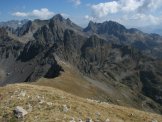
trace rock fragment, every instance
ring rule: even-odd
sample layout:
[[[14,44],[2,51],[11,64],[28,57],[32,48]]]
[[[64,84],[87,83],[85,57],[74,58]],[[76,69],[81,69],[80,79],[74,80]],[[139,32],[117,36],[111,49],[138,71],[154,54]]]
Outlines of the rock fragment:
[[[24,109],[22,108],[24,107],[18,106],[13,110],[14,115],[18,118],[22,118],[26,115],[29,113]]]
[[[86,122],[92,122],[94,121],[90,118],[88,118],[87,117]]]
[[[107,118],[105,121],[106,122],[110,122],[110,119]]]
[[[153,122],[158,122],[158,121],[154,119],[155,120],[150,121]]]
[[[69,109],[68,109],[67,105],[63,105],[63,112],[68,112]]]

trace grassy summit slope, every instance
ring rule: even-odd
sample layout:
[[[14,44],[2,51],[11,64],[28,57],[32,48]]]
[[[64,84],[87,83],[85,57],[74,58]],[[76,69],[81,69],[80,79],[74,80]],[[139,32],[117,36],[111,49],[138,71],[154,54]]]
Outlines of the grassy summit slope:
[[[8,85],[0,88],[0,121],[3,122],[12,122],[22,121],[20,120],[22,119],[18,120],[14,117],[12,110],[17,106],[22,106],[26,111],[27,109],[28,113],[22,120],[26,122],[32,122],[30,121],[39,122],[64,122],[62,121],[69,122],[72,118],[79,122],[79,118],[85,122],[86,118],[90,118],[94,121],[105,122],[106,119],[108,119],[112,122],[152,122],[153,120],[157,120],[158,122],[162,122],[162,116],[160,115],[149,113],[143,112],[135,109],[117,106],[112,104],[105,103],[101,103],[97,101],[92,101],[94,100],[80,98],[76,96],[69,94],[57,89],[49,87],[33,85],[23,84],[16,84],[12,85]]]

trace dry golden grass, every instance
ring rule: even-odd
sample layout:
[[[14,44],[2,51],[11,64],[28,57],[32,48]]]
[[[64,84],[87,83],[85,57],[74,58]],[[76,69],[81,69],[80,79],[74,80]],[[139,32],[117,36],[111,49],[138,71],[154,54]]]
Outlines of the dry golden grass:
[[[149,113],[144,112],[130,108],[127,108],[114,105],[106,103],[100,103],[96,101],[80,98],[62,91],[54,88],[42,86],[23,84],[16,84],[14,85],[10,85],[0,88],[0,121],[3,122],[10,122],[14,122],[19,121],[13,117],[13,113],[12,110],[17,106],[21,106],[25,109],[28,110],[29,103],[32,107],[32,111],[27,114],[22,120],[26,122],[61,122],[66,121],[64,122],[69,122],[72,117],[74,117],[77,121],[80,117],[80,119],[84,120],[88,117],[92,118],[94,120],[99,120],[99,122],[103,122],[108,118],[109,118],[111,122],[152,122],[152,120],[157,120],[158,122],[162,122],[162,116],[160,115]],[[64,107],[62,106],[67,105],[68,109],[69,109],[67,112],[63,111]],[[22,94],[22,92],[25,92],[25,95]]]
[[[77,96],[84,98],[96,99],[97,100],[104,101],[118,105],[123,106],[136,108],[136,109],[145,111],[154,112],[156,112],[151,107],[147,106],[143,106],[143,102],[147,101],[145,100],[138,99],[138,91],[137,93],[133,91],[127,86],[119,84],[116,86],[107,85],[110,83],[104,84],[107,87],[104,87],[104,88],[99,87],[101,83],[103,87],[103,85],[100,81],[99,83],[100,83],[99,85],[94,82],[96,81],[89,81],[89,79],[85,78],[79,71],[72,66],[66,62],[63,62],[59,60],[56,61],[62,66],[64,70],[59,77],[58,77],[51,79],[42,78],[35,82],[32,82],[32,84],[36,85],[53,87],[74,95]],[[147,99],[148,101],[152,101],[148,98]]]
[[[56,88],[81,97],[88,98],[96,98],[102,94],[104,97],[104,95],[107,96],[107,94],[103,91],[94,85],[89,82],[75,69],[73,69],[73,67],[71,65],[60,62],[60,65],[63,67],[64,71],[65,72],[62,72],[60,76],[53,79],[40,78],[38,81],[31,83],[35,85],[48,86]]]

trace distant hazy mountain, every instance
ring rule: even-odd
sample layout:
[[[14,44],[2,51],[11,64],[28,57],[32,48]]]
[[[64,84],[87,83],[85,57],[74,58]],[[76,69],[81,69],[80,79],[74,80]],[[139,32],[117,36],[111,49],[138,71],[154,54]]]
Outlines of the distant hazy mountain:
[[[30,20],[25,19],[23,20],[13,20],[5,22],[0,22],[0,27],[9,27],[15,29],[22,26],[23,25]]]
[[[159,26],[150,26],[138,28],[144,32],[149,33],[155,33],[161,35],[162,35],[162,25],[157,25]]]

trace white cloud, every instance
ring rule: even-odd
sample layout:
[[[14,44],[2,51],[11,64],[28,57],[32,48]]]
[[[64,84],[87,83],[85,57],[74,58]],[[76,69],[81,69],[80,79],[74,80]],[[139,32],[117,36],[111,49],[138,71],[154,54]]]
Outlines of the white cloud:
[[[140,11],[144,12],[148,11],[146,12],[150,11],[149,12],[151,11],[155,11],[161,7],[162,7],[162,0],[156,0],[156,3],[155,0],[143,0],[143,5],[140,7],[139,8]]]
[[[93,20],[97,22],[101,22],[107,20],[114,20],[120,22],[125,25],[129,25],[133,26],[135,25],[139,26],[140,25],[144,26],[151,25],[155,25],[162,24],[162,16],[160,16],[162,11],[162,0],[122,0],[114,0],[112,1],[102,2],[97,4],[93,4],[88,6],[91,10],[91,15],[86,15],[84,18],[87,20]]]
[[[114,1],[102,3],[97,4],[93,5],[91,5],[92,12],[93,16],[100,17],[98,18],[103,17],[109,15],[107,14],[112,14],[120,12],[130,12],[135,11],[140,7],[143,5],[144,1],[145,0],[117,0],[119,1]]]
[[[159,23],[160,20],[161,22],[161,18],[159,17],[154,16],[150,14],[149,15],[141,14],[136,14],[134,17],[135,20],[138,20],[144,23],[148,22],[147,23],[155,24],[155,25]]]
[[[27,17],[28,15],[28,13],[22,12],[16,12],[11,14],[14,16],[21,17]]]
[[[130,27],[136,27],[134,26],[139,27],[143,27],[152,25],[154,26],[159,25],[162,21],[162,16],[155,16],[151,14],[146,15],[146,14],[141,13],[137,13],[137,14],[130,16],[132,15],[125,15],[121,18],[117,20],[119,22]]]
[[[22,17],[29,17],[43,19],[47,19],[53,16],[54,16],[54,12],[49,11],[47,8],[43,8],[39,10],[36,9],[31,12],[18,12],[12,13],[13,16]]]
[[[162,0],[155,0],[157,1],[153,0],[120,0],[116,1],[112,1],[101,3],[95,4],[90,6],[90,7],[92,11],[92,15],[95,17],[101,18],[102,17],[106,16],[110,14],[120,13],[124,13],[139,12],[149,12],[154,11],[161,7],[162,7]]]
[[[121,0],[119,1],[120,5],[120,9],[125,12],[130,12],[135,11],[140,7],[143,5],[144,0]]]
[[[93,16],[101,18],[99,17],[103,17],[110,13],[117,13],[119,9],[119,5],[118,2],[114,1],[111,2],[101,3],[100,3],[96,5],[92,5],[91,7],[93,14]]]
[[[81,1],[79,0],[71,0],[74,4],[78,6],[79,5],[81,4]]]
[[[32,16],[37,17],[41,19],[47,19],[53,16],[54,14],[55,13],[50,11],[46,8],[43,8],[39,10],[33,10],[31,14]]]
[[[87,15],[85,15],[84,18],[89,21],[94,21],[96,19],[94,17]]]
[[[145,0],[145,4],[147,4],[147,7],[151,9],[155,9],[153,10],[157,9],[162,6],[162,0],[156,0],[156,3],[155,0],[148,0],[148,2]]]

